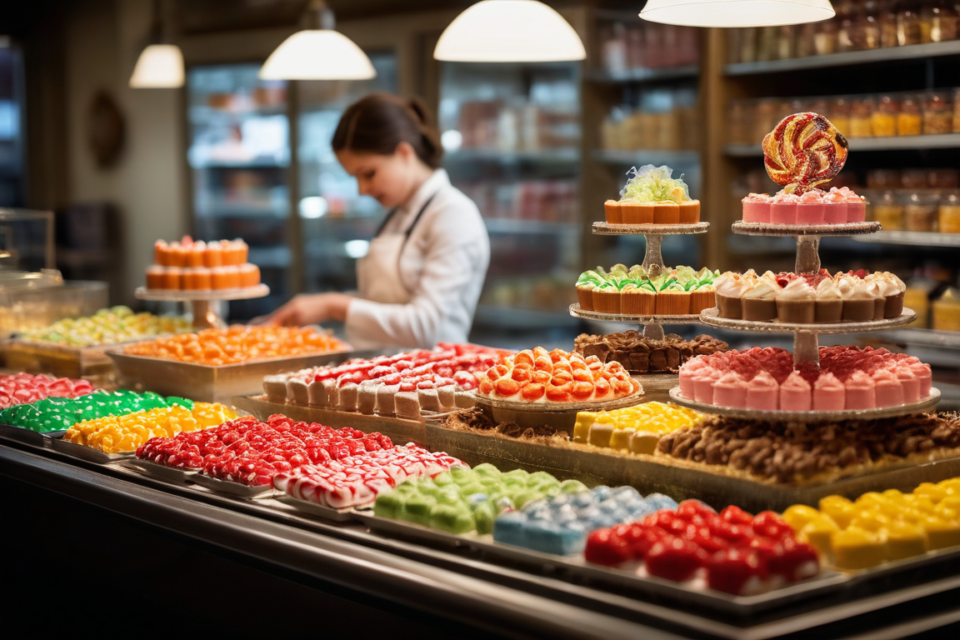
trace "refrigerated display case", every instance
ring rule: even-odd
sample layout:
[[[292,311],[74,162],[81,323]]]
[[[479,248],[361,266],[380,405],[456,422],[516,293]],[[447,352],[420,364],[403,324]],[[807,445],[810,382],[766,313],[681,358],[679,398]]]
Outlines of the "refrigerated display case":
[[[475,328],[500,330],[576,326],[565,312],[572,295],[569,283],[575,280],[581,252],[578,183],[580,171],[580,65],[575,63],[541,64],[478,64],[446,63],[441,70],[439,121],[445,152],[444,164],[454,185],[475,201],[485,220],[491,241],[491,262],[475,320]]]
[[[195,67],[188,70],[187,92],[189,135],[188,160],[193,182],[193,232],[198,239],[209,240],[242,237],[250,244],[250,261],[260,267],[263,282],[271,288],[271,295],[265,298],[231,303],[230,317],[245,319],[268,312],[289,297],[288,270],[291,264],[289,229],[290,205],[288,186],[290,156],[287,84],[282,81],[264,81],[257,77],[261,65],[253,63]]]
[[[338,162],[331,146],[331,140],[343,111],[352,103],[365,95],[376,92],[396,93],[398,88],[396,55],[390,52],[368,54],[377,73],[375,78],[366,81],[300,82],[298,88],[298,147],[299,195],[297,205],[303,254],[303,279],[305,292],[350,291],[357,288],[355,261],[365,255],[370,241],[385,212],[375,199],[358,194],[356,179],[349,175]]]

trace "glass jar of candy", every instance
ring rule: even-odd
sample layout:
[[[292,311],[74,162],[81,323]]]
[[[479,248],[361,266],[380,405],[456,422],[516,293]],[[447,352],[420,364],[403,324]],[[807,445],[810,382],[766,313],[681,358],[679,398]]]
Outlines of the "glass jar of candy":
[[[953,169],[940,168],[942,169],[929,169],[927,172],[927,183],[930,188],[935,189],[943,189],[950,190],[960,188],[960,171]]]
[[[953,133],[960,133],[960,89],[955,89],[953,97],[953,106],[952,129]]]
[[[899,230],[903,228],[903,206],[894,192],[888,190],[883,192],[879,197],[872,201],[872,212],[873,220],[879,222],[884,230]]]
[[[827,110],[828,118],[838,131],[845,135],[849,135],[850,129],[850,101],[842,97],[837,97],[830,102]]]
[[[939,232],[943,233],[960,233],[960,192],[953,191],[942,195],[940,203],[938,213]]]
[[[953,96],[945,92],[932,92],[927,95],[924,105],[924,114],[923,133],[929,135],[950,133],[953,129]]]
[[[901,172],[901,186],[905,189],[913,190],[924,189],[928,188],[927,177],[927,171],[920,169],[908,169]]]
[[[904,207],[904,221],[906,230],[926,232],[937,230],[938,218],[938,197],[934,194],[912,192],[907,195]]]
[[[907,94],[902,97],[899,111],[897,115],[897,135],[903,136],[912,135],[920,135],[922,132],[922,127],[923,119],[920,100],[915,95]]]
[[[919,12],[919,3],[914,0],[900,0],[896,3],[897,25],[897,38],[899,46],[904,46],[917,44],[921,44],[921,32]]]
[[[897,23],[896,0],[885,0],[881,3],[880,12],[880,46],[885,48],[898,46],[897,31]]]
[[[924,3],[920,13],[921,41],[925,43],[950,41],[958,38],[958,14],[951,1],[944,0],[931,0]]]
[[[897,115],[899,110],[899,106],[896,100],[890,95],[883,95],[878,100],[875,109],[872,114],[872,132],[875,137],[887,137],[897,135]]]
[[[875,107],[875,101],[870,97],[857,97],[852,101],[851,110],[849,132],[849,136],[854,138],[861,137],[873,137],[872,117]]]

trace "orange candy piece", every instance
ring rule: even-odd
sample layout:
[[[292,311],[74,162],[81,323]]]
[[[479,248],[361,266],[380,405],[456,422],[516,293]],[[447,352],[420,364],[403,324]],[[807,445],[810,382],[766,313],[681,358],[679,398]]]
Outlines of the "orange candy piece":
[[[225,329],[211,329],[195,333],[181,334],[127,346],[124,352],[133,355],[160,358],[213,366],[277,357],[286,357],[343,350],[349,346],[333,336],[310,329],[286,327],[249,327],[236,325]]]

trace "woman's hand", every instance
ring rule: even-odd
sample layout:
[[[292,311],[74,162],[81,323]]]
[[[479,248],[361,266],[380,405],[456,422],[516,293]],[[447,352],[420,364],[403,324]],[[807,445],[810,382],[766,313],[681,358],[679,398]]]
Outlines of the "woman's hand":
[[[303,326],[323,322],[328,320],[345,321],[350,302],[352,298],[348,295],[339,293],[298,295],[271,314],[262,318],[255,319],[252,323],[270,326]]]

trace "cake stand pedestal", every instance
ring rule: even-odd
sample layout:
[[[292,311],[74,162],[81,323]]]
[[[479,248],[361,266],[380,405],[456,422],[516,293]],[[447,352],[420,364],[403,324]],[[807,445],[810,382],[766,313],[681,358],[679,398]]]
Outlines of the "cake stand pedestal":
[[[707,233],[710,223],[702,222],[691,224],[609,224],[605,222],[594,222],[592,228],[594,235],[644,235],[646,242],[646,247],[643,266],[651,278],[662,274],[664,266],[661,247],[663,237],[669,235],[697,235]],[[571,316],[587,319],[616,322],[633,322],[640,325],[644,336],[650,339],[662,341],[664,337],[663,324],[690,324],[699,322],[699,314],[671,315],[646,315],[614,314],[584,310],[577,303],[569,307]]]
[[[216,301],[243,300],[261,298],[269,295],[270,291],[267,285],[261,284],[254,287],[247,287],[239,289],[207,290],[162,290],[139,287],[135,290],[135,297],[139,300],[185,302],[190,303],[193,320],[193,328],[197,330],[226,327],[226,323],[214,310],[210,303]]]

